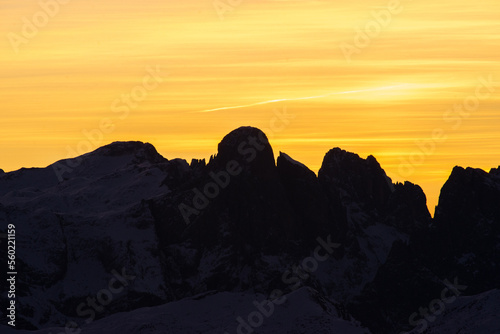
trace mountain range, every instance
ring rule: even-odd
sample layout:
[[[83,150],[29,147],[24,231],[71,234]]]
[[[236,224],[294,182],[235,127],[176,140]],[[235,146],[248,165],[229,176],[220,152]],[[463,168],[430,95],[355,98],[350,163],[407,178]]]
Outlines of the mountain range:
[[[115,142],[79,157],[59,161],[45,168],[31,168],[0,174],[0,233],[7,235],[9,223],[16,226],[16,328],[8,325],[7,271],[2,271],[1,333],[93,333],[183,333],[245,333],[363,333],[367,334],[428,333],[500,333],[500,191],[500,167],[486,172],[480,169],[455,167],[442,188],[434,219],[429,214],[423,189],[412,182],[393,183],[373,156],[364,158],[336,147],[326,153],[318,175],[282,151],[276,158],[266,135],[255,127],[241,127],[226,135],[218,145],[218,152],[208,160],[164,159],[151,144],[139,142]],[[7,253],[2,251],[2,263],[8,263]]]

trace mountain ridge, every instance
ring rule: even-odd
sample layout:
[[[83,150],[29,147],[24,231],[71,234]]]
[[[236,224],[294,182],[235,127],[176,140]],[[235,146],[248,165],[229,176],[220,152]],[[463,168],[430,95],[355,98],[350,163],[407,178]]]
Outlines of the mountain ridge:
[[[149,142],[115,142],[80,157],[59,161],[44,168],[21,170],[0,175],[0,222],[17,224],[20,266],[19,327],[32,330],[61,326],[71,320],[94,333],[96,326],[114,314],[173,303],[215,291],[215,300],[228,300],[222,293],[244,294],[246,300],[254,298],[263,305],[262,296],[271,296],[278,290],[293,303],[288,306],[299,311],[301,302],[316,310],[309,315],[330,324],[352,328],[353,332],[380,333],[411,329],[408,319],[415,309],[434,298],[444,286],[444,282],[458,277],[467,287],[465,294],[476,295],[497,289],[500,276],[495,263],[499,263],[500,215],[496,204],[500,202],[500,178],[495,167],[489,173],[474,169],[455,168],[443,188],[437,218],[430,217],[423,190],[412,182],[393,183],[373,155],[365,159],[337,147],[327,152],[318,175],[282,151],[276,158],[265,134],[257,128],[241,127],[222,138],[217,153],[207,160],[164,159]],[[109,305],[96,312],[90,324],[83,321],[81,303],[107,285],[112,272],[132,272],[135,280]],[[205,324],[229,333],[239,325],[230,318],[218,324]],[[296,327],[305,328],[311,319],[296,315]],[[269,317],[266,331],[278,325],[278,318]],[[411,287],[408,300],[398,286]],[[234,302],[234,308],[243,310],[247,307]],[[71,168],[60,176],[55,173]]]

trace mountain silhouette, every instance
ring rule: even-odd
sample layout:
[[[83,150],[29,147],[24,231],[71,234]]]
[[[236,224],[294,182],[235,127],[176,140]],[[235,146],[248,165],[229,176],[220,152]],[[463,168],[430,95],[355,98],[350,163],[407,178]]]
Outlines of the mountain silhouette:
[[[151,144],[139,142],[115,142],[79,157],[59,161],[45,168],[31,168],[0,174],[0,233],[6,234],[9,223],[16,226],[17,271],[16,330],[8,326],[8,311],[2,308],[2,333],[57,333],[70,325],[87,333],[372,333],[491,333],[500,332],[500,322],[496,314],[500,301],[500,167],[487,172],[479,169],[455,167],[442,189],[434,218],[429,214],[423,189],[412,182],[393,183],[373,156],[364,158],[336,147],[326,153],[318,175],[283,151],[275,155],[266,135],[255,127],[241,127],[226,135],[218,146],[218,152],[208,160],[164,159]],[[1,305],[8,305],[7,293],[1,293]],[[7,254],[2,251],[2,263],[8,263]],[[419,314],[421,307],[427,308],[427,314]]]

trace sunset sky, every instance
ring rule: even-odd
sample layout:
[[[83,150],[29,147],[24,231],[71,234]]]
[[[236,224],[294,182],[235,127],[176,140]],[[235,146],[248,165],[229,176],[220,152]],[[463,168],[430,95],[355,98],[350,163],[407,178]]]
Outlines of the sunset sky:
[[[165,158],[207,158],[216,152],[218,143],[225,134],[242,125],[256,126],[268,132],[276,156],[281,150],[318,172],[325,153],[333,147],[340,147],[364,157],[373,154],[393,181],[409,180],[422,186],[427,195],[431,214],[437,202],[440,189],[455,165],[489,169],[500,164],[500,2],[496,0],[467,1],[461,0],[393,0],[314,1],[260,0],[201,0],[182,1],[160,0],[59,0],[2,0],[0,25],[1,101],[0,168],[11,171],[24,167],[44,167],[58,160],[88,152],[113,141],[139,140],[152,143]],[[290,115],[284,127],[269,125],[278,113]],[[140,92],[147,94],[126,104],[122,97]],[[107,122],[107,133],[101,132],[101,122]],[[93,135],[95,139],[90,145],[85,133]]]

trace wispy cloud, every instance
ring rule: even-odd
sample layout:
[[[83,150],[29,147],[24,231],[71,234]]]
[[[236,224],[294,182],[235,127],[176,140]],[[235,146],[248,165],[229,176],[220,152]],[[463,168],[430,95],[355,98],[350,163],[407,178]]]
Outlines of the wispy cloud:
[[[354,94],[357,93],[379,91],[386,90],[390,90],[409,86],[411,84],[401,84],[397,85],[372,88],[366,89],[345,91],[339,92],[334,92],[326,94],[313,96],[293,98],[289,98],[277,99],[259,102],[244,105],[223,107],[216,108],[203,110],[197,112],[201,113],[205,113],[223,110],[236,109],[243,108],[274,103],[286,101],[294,101],[314,99],[318,99],[336,95]]]

